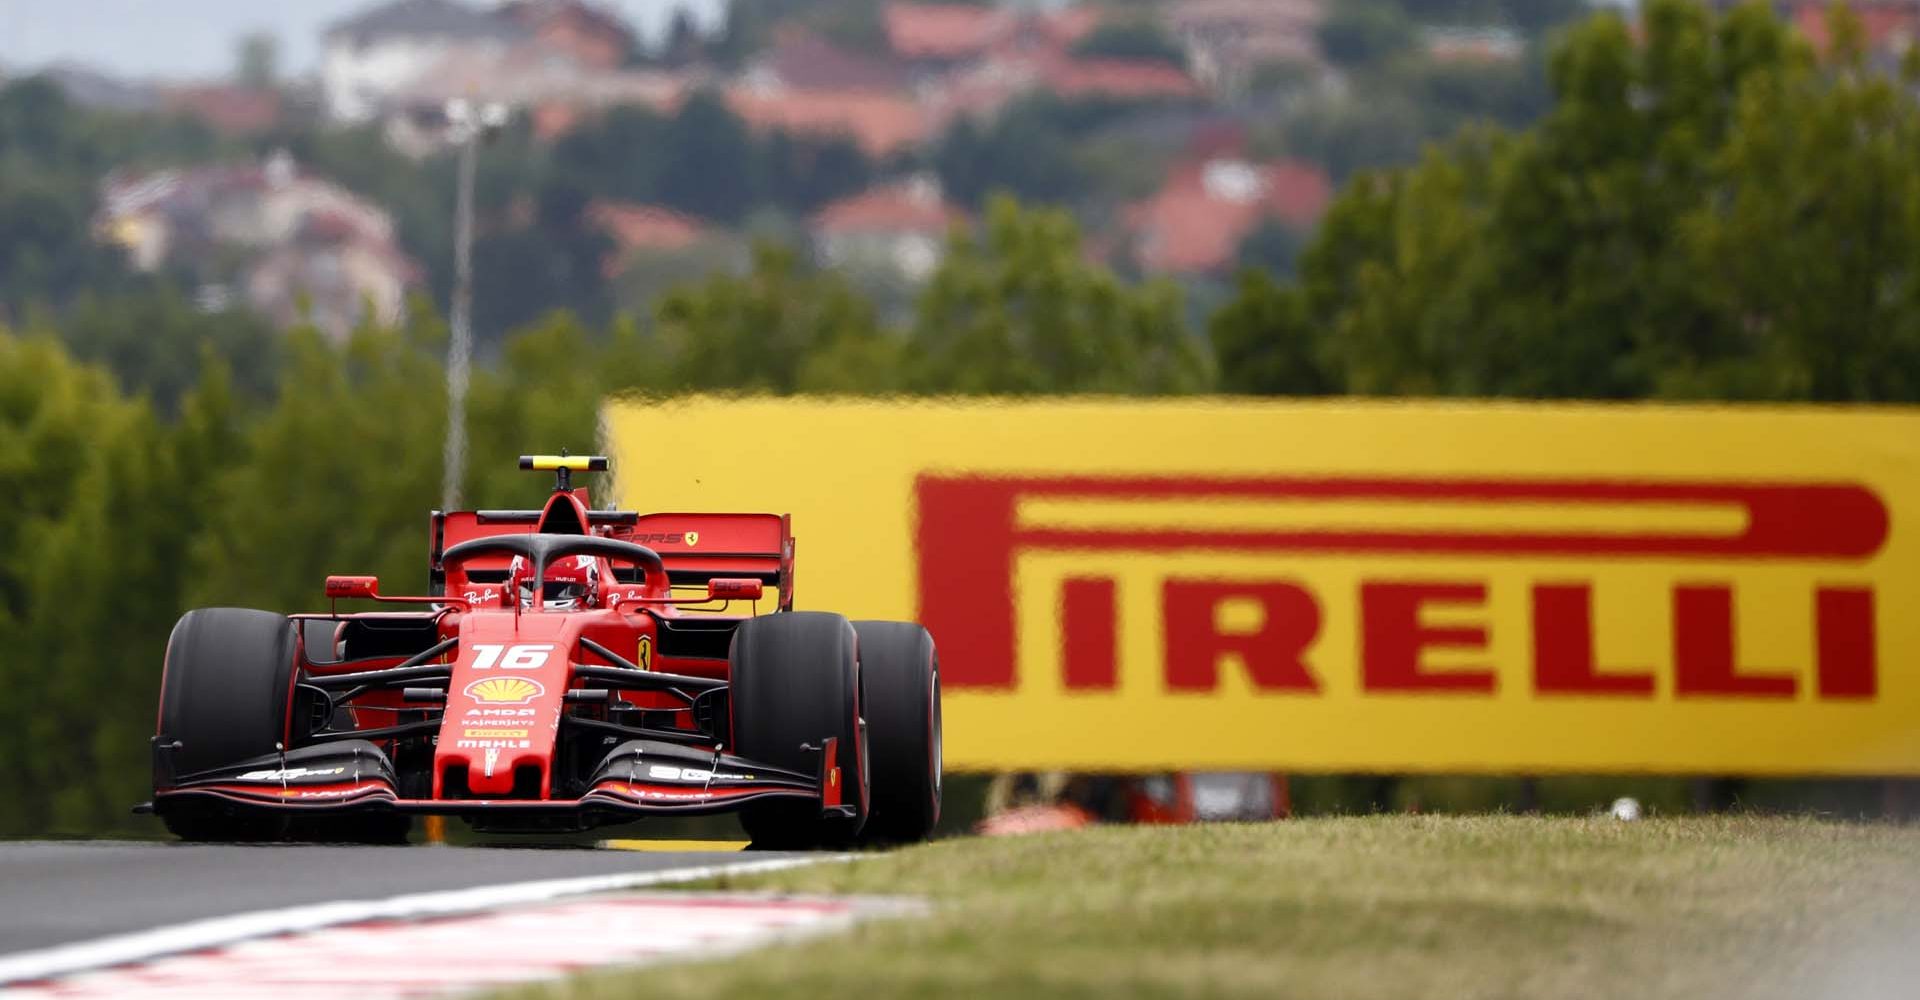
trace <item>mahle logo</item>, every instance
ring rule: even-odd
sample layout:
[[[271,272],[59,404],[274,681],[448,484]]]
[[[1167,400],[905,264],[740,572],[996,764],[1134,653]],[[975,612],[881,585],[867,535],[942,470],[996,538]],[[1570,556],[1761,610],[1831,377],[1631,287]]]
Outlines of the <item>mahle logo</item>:
[[[476,702],[498,705],[525,705],[544,694],[544,687],[536,681],[522,677],[495,676],[475,681],[464,687],[464,693]]]

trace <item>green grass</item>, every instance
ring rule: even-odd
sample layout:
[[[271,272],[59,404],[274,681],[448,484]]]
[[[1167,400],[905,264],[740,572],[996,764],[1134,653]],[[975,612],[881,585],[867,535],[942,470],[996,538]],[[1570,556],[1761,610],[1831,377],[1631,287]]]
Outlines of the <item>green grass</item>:
[[[870,922],[844,937],[767,949],[740,960],[603,972],[503,996],[604,1000],[685,997],[1155,997],[1468,998],[1472,997],[1843,998],[1920,996],[1920,829],[1796,819],[1704,818],[1621,823],[1608,819],[1384,816],[1182,828],[1114,828],[993,840],[959,840],[731,883],[736,888],[921,896],[935,903],[929,918]]]

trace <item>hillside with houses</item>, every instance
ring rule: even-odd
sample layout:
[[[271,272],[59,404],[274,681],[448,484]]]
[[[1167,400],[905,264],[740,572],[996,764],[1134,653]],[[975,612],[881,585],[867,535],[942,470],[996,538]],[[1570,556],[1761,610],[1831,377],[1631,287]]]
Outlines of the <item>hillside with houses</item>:
[[[92,164],[84,206],[87,239],[138,274],[168,275],[201,310],[248,309],[278,326],[307,321],[340,338],[364,319],[395,323],[415,293],[445,304],[452,279],[453,108],[486,109],[505,124],[481,149],[476,212],[476,328],[484,345],[556,308],[602,323],[621,311],[645,312],[674,283],[748,269],[756,245],[777,245],[841,274],[897,316],[938,268],[954,233],[980,225],[994,196],[1070,211],[1085,259],[1124,277],[1178,281],[1196,313],[1221,300],[1245,267],[1290,276],[1340,187],[1368,171],[1414,163],[1428,145],[1480,125],[1525,128],[1549,108],[1548,63],[1555,33],[1590,10],[1584,0],[654,0],[622,7],[583,0],[372,0],[325,29],[310,73],[276,73],[271,39],[242,39],[230,77],[146,82],[70,64],[15,81],[15,89],[47,86],[70,112],[139,120],[111,161]],[[1858,21],[1873,62],[1895,73],[1920,27],[1920,2],[1866,0]],[[1815,49],[1832,46],[1824,2],[1773,5]]]

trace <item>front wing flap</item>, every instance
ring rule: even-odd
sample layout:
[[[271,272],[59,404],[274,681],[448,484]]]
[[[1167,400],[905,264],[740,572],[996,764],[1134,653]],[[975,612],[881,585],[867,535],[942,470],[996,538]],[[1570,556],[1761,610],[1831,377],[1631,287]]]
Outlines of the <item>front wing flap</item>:
[[[189,799],[216,799],[232,805],[295,811],[389,810],[409,813],[476,816],[497,812],[605,814],[607,823],[649,814],[712,813],[730,811],[751,802],[777,798],[818,800],[825,812],[843,813],[834,739],[824,741],[820,772],[809,774],[773,767],[727,753],[653,740],[629,740],[604,757],[580,798],[538,799],[402,799],[393,767],[376,745],[362,741],[342,741],[246,761],[229,768],[189,776],[155,793],[155,809]]]

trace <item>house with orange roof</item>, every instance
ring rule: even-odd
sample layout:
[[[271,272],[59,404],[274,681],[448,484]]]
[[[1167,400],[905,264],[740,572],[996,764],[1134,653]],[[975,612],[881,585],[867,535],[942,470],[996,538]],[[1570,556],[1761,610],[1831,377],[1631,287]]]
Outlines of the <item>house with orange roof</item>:
[[[904,182],[879,186],[826,206],[812,218],[812,234],[821,259],[832,267],[889,266],[915,282],[927,280],[941,263],[951,228],[969,221],[965,212],[944,200],[938,181],[930,177],[917,177]]]
[[[613,70],[625,65],[637,45],[636,35],[615,12],[582,0],[510,0],[499,8],[499,14],[527,31],[536,45],[545,51],[563,54],[582,66],[597,70]]]
[[[218,132],[231,135],[254,134],[270,130],[280,123],[285,104],[277,91],[267,88],[255,88],[232,84],[190,84],[162,87],[159,91],[161,106],[171,112],[189,115]]]
[[[892,53],[924,71],[945,71],[997,52],[1041,48],[1066,49],[1092,32],[1100,19],[1100,11],[1084,4],[1048,12],[969,4],[891,2],[883,10],[883,22]]]
[[[911,84],[910,73],[905,63],[884,52],[863,52],[847,49],[797,25],[783,25],[777,32],[773,44],[749,61],[741,74],[742,81],[762,91],[782,90],[874,91],[906,94]]]
[[[1920,0],[1851,0],[1848,6],[1861,27],[1866,52],[1881,59],[1896,59],[1905,55],[1920,38]],[[1822,0],[1802,0],[1792,5],[1791,17],[1799,32],[1809,40],[1817,51],[1825,53],[1831,44],[1828,20],[1833,3]]]
[[[587,209],[587,218],[613,240],[616,248],[603,263],[603,273],[610,278],[622,271],[633,256],[647,251],[672,252],[686,249],[710,235],[710,227],[695,218],[666,207],[605,200],[592,202]]]
[[[1222,275],[1233,267],[1240,243],[1263,222],[1270,219],[1292,228],[1305,229],[1316,224],[1331,202],[1334,187],[1325,171],[1312,164],[1291,160],[1258,164],[1233,156],[1194,157],[1173,171],[1160,190],[1148,199],[1129,207],[1124,215],[1137,262],[1147,273],[1189,276]]]
[[[921,144],[933,136],[937,124],[921,106],[906,96],[862,90],[767,91],[748,85],[737,85],[724,92],[728,106],[752,128],[767,130],[777,129],[812,136],[840,136],[850,138],[870,157],[884,158]]]
[[[1156,60],[1103,58],[1068,58],[1046,61],[1040,71],[1039,81],[1045,88],[1064,97],[1077,98],[1101,98],[1113,100],[1188,100],[1202,97],[1204,92],[1196,81],[1180,68]]]

